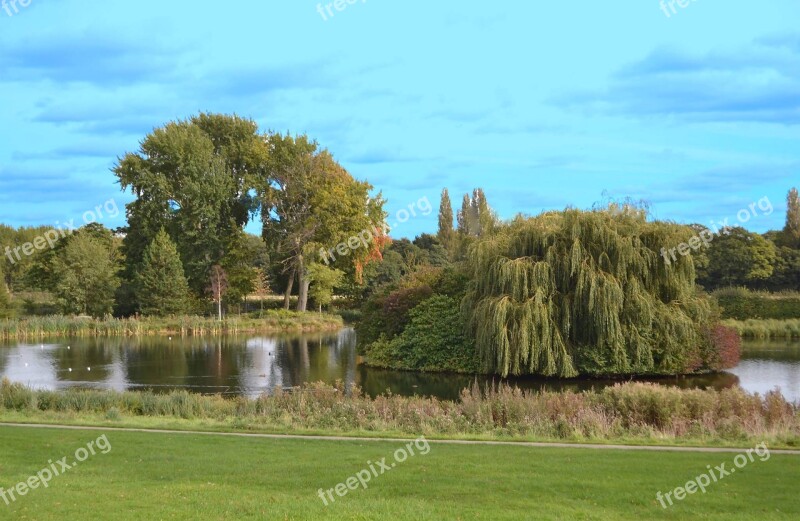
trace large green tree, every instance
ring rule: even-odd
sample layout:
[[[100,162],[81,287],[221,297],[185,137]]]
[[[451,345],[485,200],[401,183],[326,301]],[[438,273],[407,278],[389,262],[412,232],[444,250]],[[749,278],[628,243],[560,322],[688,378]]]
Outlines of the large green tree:
[[[314,263],[324,263],[354,271],[359,262],[367,258],[376,243],[366,239],[368,231],[374,240],[375,230],[385,218],[382,197],[370,197],[371,185],[356,180],[324,150],[306,137],[275,134],[270,137],[269,144],[270,152],[269,171],[260,188],[263,237],[268,244],[274,245],[274,259],[282,263],[284,273],[288,274],[285,295],[285,307],[289,306],[289,298],[296,278],[299,286],[297,310],[306,311],[311,278],[307,269]],[[356,246],[359,237],[364,237],[365,241]]]
[[[118,163],[114,170],[123,189],[130,189],[137,199],[127,206],[128,222],[124,244],[128,279],[132,281],[142,267],[145,250],[161,229],[165,229],[176,244],[192,289],[198,297],[206,293],[209,274],[213,265],[223,265],[234,283],[248,284],[250,266],[242,251],[246,249],[246,240],[243,228],[257,208],[253,183],[263,178],[269,152],[255,122],[235,116],[200,114],[188,120],[173,122],[155,130],[142,141],[138,152],[125,155]],[[250,287],[234,288],[236,295],[245,294]]]
[[[709,362],[711,356],[704,328],[711,325],[712,313],[707,298],[696,293],[692,257],[682,257],[668,265],[658,252],[689,240],[691,228],[664,223],[648,222],[645,211],[635,207],[612,205],[609,209],[586,212],[575,210],[546,213],[531,219],[520,218],[472,246],[468,258],[470,285],[463,306],[485,368],[505,376],[528,374],[568,377],[580,374],[674,374],[693,370]]]
[[[165,231],[161,230],[157,234],[154,240],[144,251],[142,267],[137,274],[135,282],[135,289],[140,311],[143,315],[158,316],[179,315],[188,312],[190,305],[190,290],[176,246]]]

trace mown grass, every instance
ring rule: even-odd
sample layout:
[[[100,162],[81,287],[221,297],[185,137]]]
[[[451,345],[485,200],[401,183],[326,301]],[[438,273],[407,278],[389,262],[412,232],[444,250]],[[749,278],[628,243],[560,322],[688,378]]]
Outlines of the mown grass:
[[[623,384],[597,391],[579,393],[529,392],[504,387],[466,390],[457,402],[422,397],[382,396],[371,398],[355,390],[317,384],[290,393],[279,390],[256,399],[204,396],[181,391],[164,394],[84,390],[42,391],[3,381],[0,385],[0,421],[183,428],[187,429],[368,436],[426,435],[432,438],[552,441],[729,446],[742,446],[765,440],[775,447],[800,447],[800,409],[775,392],[762,397],[736,388],[721,390],[686,390],[649,384]]]
[[[787,340],[800,339],[800,319],[788,319],[784,320],[764,319],[749,319],[744,321],[734,320],[727,320],[723,321],[724,325],[737,331],[740,336],[745,339],[768,340]]]
[[[152,519],[193,520],[375,520],[422,521],[491,519],[500,521],[577,519],[598,521],[639,520],[772,520],[797,519],[800,511],[796,493],[798,456],[772,454],[766,462],[759,459],[710,487],[705,494],[697,493],[665,510],[656,499],[657,492],[667,493],[708,470],[706,465],[731,467],[735,454],[662,453],[520,447],[431,445],[427,455],[418,454],[368,483],[369,489],[355,489],[326,507],[318,496],[319,489],[330,489],[382,458],[393,461],[393,453],[403,445],[395,442],[346,442],[307,440],[281,440],[125,432],[98,432],[0,427],[0,485],[7,489],[64,456],[72,456],[77,449],[105,434],[112,448],[108,454],[98,454],[51,481],[48,488],[35,489],[8,506],[0,502],[0,517],[6,519],[67,520],[129,520]]]
[[[280,310],[268,310],[255,317],[228,317],[221,322],[213,318],[194,316],[186,316],[170,318],[138,318],[122,319],[110,318],[101,320],[79,317],[55,316],[0,320],[0,339],[25,339],[49,337],[132,336],[170,335],[181,336],[232,334],[266,332],[301,332],[338,330],[344,325],[340,316],[315,313],[302,313]]]

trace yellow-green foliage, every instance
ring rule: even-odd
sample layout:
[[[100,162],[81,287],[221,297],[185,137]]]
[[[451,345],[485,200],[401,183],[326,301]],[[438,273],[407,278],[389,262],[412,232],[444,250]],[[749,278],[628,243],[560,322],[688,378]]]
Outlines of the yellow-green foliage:
[[[468,262],[472,283],[463,304],[477,342],[477,348],[487,369],[503,375],[539,374],[549,376],[571,377],[580,374],[673,374],[701,368],[708,350],[702,326],[707,326],[712,314],[709,299],[696,293],[694,264],[688,255],[668,265],[659,251],[689,240],[693,232],[687,227],[661,222],[647,222],[645,211],[627,206],[613,206],[607,209],[592,211],[569,210],[543,214],[534,218],[518,218],[493,236],[476,242],[470,249]]]

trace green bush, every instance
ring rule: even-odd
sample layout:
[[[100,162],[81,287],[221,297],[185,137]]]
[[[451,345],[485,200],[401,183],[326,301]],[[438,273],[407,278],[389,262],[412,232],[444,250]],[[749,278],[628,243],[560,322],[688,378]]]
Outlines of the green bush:
[[[396,369],[474,373],[478,371],[477,359],[473,342],[464,335],[465,325],[456,300],[450,297],[438,295],[424,301],[409,312],[409,324],[400,335],[389,341],[384,335],[368,346],[366,354],[370,365]]]
[[[399,337],[393,341],[394,352],[404,365],[414,369],[476,373],[478,369],[474,343],[465,336],[465,326],[458,302],[451,297],[443,296],[435,296],[421,303],[410,312],[410,323]]]

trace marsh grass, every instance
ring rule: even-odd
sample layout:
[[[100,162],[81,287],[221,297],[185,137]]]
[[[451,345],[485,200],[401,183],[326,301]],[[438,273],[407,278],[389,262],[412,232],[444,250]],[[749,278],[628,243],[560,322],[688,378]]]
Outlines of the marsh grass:
[[[732,328],[737,331],[742,338],[749,339],[765,340],[776,339],[780,340],[787,339],[800,339],[800,319],[788,319],[784,320],[768,319],[749,319],[744,321],[736,320],[727,320],[722,323],[726,326]]]
[[[229,317],[221,322],[211,318],[192,316],[165,318],[96,319],[80,317],[52,316],[0,320],[0,339],[25,339],[49,337],[93,337],[174,335],[181,336],[214,335],[265,332],[297,332],[338,330],[344,325],[340,316],[312,313],[302,313],[280,310],[271,310],[254,317]]]
[[[180,391],[165,394],[85,390],[39,391],[4,380],[0,386],[0,416],[23,414],[27,418],[71,419],[81,421],[117,422],[136,419],[191,420],[213,428],[260,431],[347,434],[420,434],[449,438],[638,441],[643,442],[721,444],[769,440],[780,446],[797,446],[800,439],[800,409],[774,391],[762,396],[750,394],[738,388],[722,390],[685,390],[640,383],[627,383],[597,391],[579,393],[530,392],[504,386],[465,389],[457,402],[428,398],[385,395],[370,399],[357,388],[347,389],[342,385],[314,384],[289,392],[280,389],[256,399],[207,396]]]

